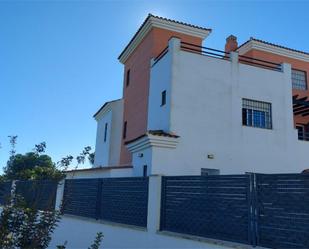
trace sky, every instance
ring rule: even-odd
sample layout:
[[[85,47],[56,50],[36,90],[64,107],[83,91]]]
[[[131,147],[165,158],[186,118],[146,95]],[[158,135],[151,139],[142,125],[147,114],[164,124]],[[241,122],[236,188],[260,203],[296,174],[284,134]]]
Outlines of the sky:
[[[92,116],[104,102],[122,97],[123,65],[116,59],[149,13],[213,29],[211,34],[205,41],[203,45],[223,50],[226,37],[231,34],[236,35],[240,44],[253,37],[305,51],[309,51],[308,15],[309,1],[197,1],[193,0],[140,1],[129,0],[115,1],[43,1],[28,1],[0,0],[0,169],[6,165],[10,149],[8,135],[18,135],[16,152],[24,153],[32,150],[35,144],[45,141],[47,145],[46,153],[50,155],[55,162],[67,155],[78,155],[85,145],[95,147],[96,123]]]

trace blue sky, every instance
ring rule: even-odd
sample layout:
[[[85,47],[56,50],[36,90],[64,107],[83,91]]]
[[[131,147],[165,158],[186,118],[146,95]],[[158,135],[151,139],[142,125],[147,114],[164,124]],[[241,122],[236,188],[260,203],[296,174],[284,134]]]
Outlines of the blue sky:
[[[56,161],[68,154],[77,155],[85,145],[95,146],[96,124],[92,116],[103,103],[122,96],[122,65],[118,62],[117,57],[145,18],[150,13],[214,29],[204,44],[214,48],[223,49],[226,37],[231,34],[237,35],[240,44],[251,36],[309,52],[309,35],[307,31],[309,2],[251,1],[98,1],[0,1],[0,140],[2,148],[0,150],[0,168],[5,165],[8,158],[9,145],[7,135],[18,135],[17,151],[23,153],[32,149],[36,143],[43,141],[47,142],[47,153]]]

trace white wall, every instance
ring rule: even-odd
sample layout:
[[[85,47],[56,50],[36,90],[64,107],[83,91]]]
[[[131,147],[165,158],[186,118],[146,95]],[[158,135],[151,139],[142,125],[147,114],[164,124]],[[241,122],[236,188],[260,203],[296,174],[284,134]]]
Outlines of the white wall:
[[[148,100],[148,107],[150,115],[148,115],[148,130],[157,130],[159,129],[167,131],[170,125],[170,111],[171,105],[170,101],[171,89],[171,79],[172,77],[171,72],[172,66],[171,68],[172,62],[172,53],[170,52],[160,59],[159,63],[153,64],[152,71],[150,81],[150,87],[149,92],[150,92]],[[164,90],[166,91],[166,104],[161,107],[161,99],[162,99],[161,95]]]
[[[111,141],[110,158],[109,165],[115,166],[119,165],[120,161],[120,154],[121,146],[122,134],[123,114],[123,99],[118,100],[112,103],[113,115],[112,120]]]
[[[128,168],[110,169],[105,169],[104,167],[102,168],[94,169],[86,171],[79,171],[71,172],[66,174],[66,179],[73,179],[92,178],[98,178],[117,177],[130,177],[134,174],[132,173],[133,169],[132,168]]]
[[[235,53],[233,62],[226,60],[218,59],[173,49],[173,59],[171,89],[171,110],[169,131],[180,136],[176,149],[152,147],[152,164],[153,172],[160,174],[180,175],[185,174],[201,174],[201,168],[210,168],[219,169],[224,174],[233,174],[249,172],[270,173],[298,173],[309,166],[308,148],[307,143],[300,149],[293,123],[291,78],[289,65],[284,64],[284,72],[278,72],[249,65],[239,64]],[[273,129],[269,130],[242,126],[242,98],[264,101],[272,103]],[[160,66],[160,60],[151,71],[151,84],[156,85],[157,74],[166,74],[167,68],[162,71],[153,69]],[[149,116],[157,117],[158,113],[149,108]],[[174,40],[173,47],[177,46],[180,41]],[[214,155],[214,159],[207,159],[208,154]],[[156,94],[150,91],[150,97]],[[161,129],[158,124],[157,129]]]
[[[111,109],[103,115],[100,115],[100,116],[97,121],[97,131],[96,142],[95,157],[94,166],[100,166],[107,165],[109,164],[111,136],[112,118],[112,111]],[[106,142],[104,140],[105,128],[105,124],[107,124],[108,125]]]
[[[103,166],[115,166],[119,165],[120,159],[121,138],[122,132],[123,106],[123,100],[113,101],[107,104],[105,108],[96,116],[97,124],[96,147],[95,152],[95,156],[94,167]],[[104,143],[105,124],[108,123],[107,132],[107,137]]]

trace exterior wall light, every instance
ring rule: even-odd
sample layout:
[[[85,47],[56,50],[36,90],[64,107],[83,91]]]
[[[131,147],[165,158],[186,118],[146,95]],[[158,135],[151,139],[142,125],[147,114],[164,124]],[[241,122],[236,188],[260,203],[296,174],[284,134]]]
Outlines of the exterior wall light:
[[[207,157],[209,159],[214,159],[214,154],[208,154]]]

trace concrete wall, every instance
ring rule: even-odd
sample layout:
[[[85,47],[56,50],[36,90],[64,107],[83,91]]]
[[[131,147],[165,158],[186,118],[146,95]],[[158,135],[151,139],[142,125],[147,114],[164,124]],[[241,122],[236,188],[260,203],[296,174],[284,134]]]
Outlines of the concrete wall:
[[[107,111],[104,115],[100,115],[97,121],[97,129],[95,155],[94,166],[107,165],[108,165],[109,161],[110,149],[110,143],[112,119],[112,110]],[[105,125],[106,124],[108,125],[106,142],[105,140],[104,142]]]
[[[288,64],[283,64],[283,73],[258,67],[238,63],[237,54],[233,54],[233,61],[219,59],[179,50],[179,40],[173,39],[170,45],[173,59],[172,68],[170,126],[168,130],[180,136],[179,143],[175,149],[152,147],[152,154],[151,161],[153,173],[172,175],[193,174],[201,174],[201,168],[219,169],[224,174],[233,174],[249,172],[268,173],[298,173],[309,166],[309,146],[306,142],[300,145],[293,124],[291,77],[291,70]],[[242,125],[242,98],[268,102],[272,103],[272,111],[273,129],[269,130],[265,129],[246,127]],[[159,79],[159,74],[168,75],[168,69],[155,70],[155,67],[160,68],[160,60],[151,71],[151,79]],[[150,108],[148,116],[156,117],[159,113]],[[161,84],[155,80],[151,80],[151,84]],[[158,94],[150,91],[150,96]],[[214,159],[208,159],[208,155],[212,155]],[[155,125],[158,130],[160,125]],[[161,128],[165,130],[165,124]]]
[[[94,167],[103,166],[111,166],[119,165],[120,161],[120,153],[121,145],[122,129],[123,107],[123,100],[118,100],[108,103],[107,106],[96,116],[97,124],[96,149]],[[105,125],[107,123],[107,134],[106,141],[104,141]]]
[[[120,166],[118,170],[117,168],[111,169],[104,169],[104,166],[103,168],[93,169],[85,171],[79,171],[71,172],[66,174],[66,179],[72,179],[91,178],[98,178],[117,177],[130,177],[134,174],[132,173],[133,169],[131,168],[120,168]]]
[[[154,65],[153,64],[150,82],[150,90],[148,106],[149,109],[148,114],[148,125],[147,130],[157,130],[159,129],[167,131],[169,130],[170,122],[171,105],[171,101],[170,94],[171,96],[172,64],[172,52],[168,52],[159,62],[161,62]],[[161,106],[162,92],[166,90],[166,104],[163,106]]]

